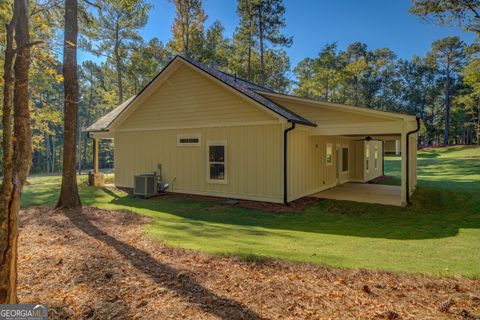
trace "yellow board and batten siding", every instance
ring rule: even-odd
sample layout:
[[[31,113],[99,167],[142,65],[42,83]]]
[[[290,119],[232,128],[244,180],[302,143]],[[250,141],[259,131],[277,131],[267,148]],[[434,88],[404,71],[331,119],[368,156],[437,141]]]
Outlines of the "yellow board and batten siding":
[[[275,202],[282,202],[283,197],[282,170],[282,125],[257,125],[253,126],[232,126],[220,128],[206,128],[171,130],[157,130],[133,132],[115,132],[115,141],[116,145],[115,154],[116,182],[117,186],[133,187],[133,175],[158,171],[157,165],[162,163],[162,176],[165,181],[171,183],[170,191],[176,192],[228,197]],[[226,183],[215,183],[207,182],[208,175],[207,156],[207,141],[226,142]],[[177,135],[187,133],[200,134],[200,146],[177,146]]]
[[[337,184],[337,165],[339,172],[339,179],[338,183],[344,183],[350,181],[355,169],[354,165],[355,157],[355,153],[352,139],[338,136],[314,136],[309,134],[308,130],[297,129],[290,132],[288,138],[288,200],[291,201],[332,187]],[[342,167],[342,147],[348,147],[349,151],[349,158],[348,171],[343,172]],[[332,146],[332,159],[331,164],[327,164],[326,157],[327,144]],[[337,145],[340,148],[337,154]]]
[[[273,116],[261,110],[246,99],[236,95],[222,87],[214,80],[184,65],[179,67],[148,99],[119,126],[117,130],[139,130],[165,128],[182,128],[208,126],[219,126],[241,124],[262,124],[277,121]]]
[[[115,153],[115,182],[117,186],[132,188],[134,175],[158,171],[158,164],[162,164],[162,175],[164,180],[172,185],[168,191],[283,203],[283,132],[290,125],[276,115],[216,81],[186,65],[182,65],[135,108],[130,111],[114,129]],[[312,135],[311,128],[299,125],[288,133],[288,202],[348,181],[368,181],[375,174],[365,175],[364,158],[364,142],[359,143],[350,137]],[[300,114],[322,124],[340,123],[344,125],[351,123],[382,121],[376,117],[367,116],[282,101],[278,103]],[[226,183],[208,182],[207,146],[209,142],[226,142]],[[193,134],[200,137],[200,146],[177,146],[178,135]],[[349,147],[349,160],[348,171],[342,172],[342,147]],[[332,145],[332,163],[328,166],[325,155],[327,143]],[[339,181],[336,176],[337,166],[339,171]]]
[[[158,171],[157,165],[162,163],[162,175],[164,180],[171,183],[170,191],[184,193],[198,194],[277,202],[283,202],[283,125],[278,119],[237,95],[222,87],[215,81],[186,66],[182,66],[132,113],[114,132],[115,148],[116,186],[133,187],[133,175]],[[226,142],[226,183],[216,183],[208,182],[207,141]],[[200,134],[200,146],[177,146],[178,134]]]

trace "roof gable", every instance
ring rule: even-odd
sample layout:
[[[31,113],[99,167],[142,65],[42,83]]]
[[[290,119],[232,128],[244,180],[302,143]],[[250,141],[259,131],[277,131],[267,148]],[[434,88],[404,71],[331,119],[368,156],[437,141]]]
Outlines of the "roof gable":
[[[390,120],[415,120],[416,116],[396,112],[392,112],[374,109],[362,106],[356,106],[344,104],[315,100],[314,99],[278,93],[270,91],[260,90],[255,90],[259,93],[279,103],[287,105],[284,101],[287,101],[299,104],[303,104],[312,106],[316,108],[321,108],[334,110],[349,113],[354,113],[367,116],[375,117],[379,119]],[[308,118],[313,121],[316,120]],[[306,116],[302,113],[303,116]]]
[[[118,106],[98,121],[89,127],[86,131],[107,131],[117,127],[140,105],[165,81],[175,72],[180,65],[185,64],[193,67],[225,85],[238,94],[242,95],[263,108],[276,115],[290,122],[311,126],[315,126],[314,123],[300,116],[256,92],[254,90],[271,91],[255,84],[237,78],[220,71],[186,59],[177,55],[167,65],[150,83],[137,94]]]
[[[114,128],[117,130],[141,130],[187,128],[252,124],[279,123],[280,117],[260,106],[255,105],[251,100],[228,89],[221,83],[186,65],[180,65],[174,73],[128,115],[124,121]]]

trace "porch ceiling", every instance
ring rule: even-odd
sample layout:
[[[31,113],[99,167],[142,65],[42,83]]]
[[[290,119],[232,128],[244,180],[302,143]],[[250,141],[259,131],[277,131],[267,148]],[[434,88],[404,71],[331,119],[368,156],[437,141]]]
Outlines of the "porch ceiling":
[[[368,203],[373,203],[397,206],[401,206],[401,186],[394,186],[363,183],[347,183],[314,194],[311,196],[319,198],[350,201]]]

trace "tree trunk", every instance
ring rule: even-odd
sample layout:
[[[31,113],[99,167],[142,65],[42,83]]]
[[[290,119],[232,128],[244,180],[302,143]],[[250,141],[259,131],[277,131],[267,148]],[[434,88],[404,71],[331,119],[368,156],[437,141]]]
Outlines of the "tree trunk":
[[[51,154],[52,158],[51,163],[51,172],[54,173],[55,173],[56,157],[56,152],[55,137],[51,135],[48,137],[50,138]]]
[[[50,172],[50,152],[49,137],[48,135],[49,134],[45,135],[45,140],[46,148],[45,152],[46,164],[46,172]]]
[[[251,35],[250,33],[250,37],[248,49],[248,60],[247,64],[248,76],[248,81],[252,81],[251,63],[251,53],[252,49],[251,40]]]
[[[81,143],[81,126],[78,118],[79,118],[77,113],[77,151],[76,149],[77,155],[78,173],[80,176],[81,174],[82,169],[81,158],[82,160],[81,153],[82,148]]]
[[[78,189],[76,177],[76,147],[78,100],[77,58],[76,56],[77,46],[78,25],[77,18],[77,0],[65,0],[65,21],[63,67],[64,85],[64,132],[63,155],[62,182],[60,196],[56,206],[58,208],[74,208],[81,205],[78,193]]]
[[[328,101],[329,87],[329,82],[328,75],[326,81],[325,96],[325,101],[329,102]]]
[[[189,48],[190,29],[189,20],[187,17],[186,30],[185,36],[184,49],[184,54],[187,59],[191,58],[190,57]]]
[[[90,123],[90,108],[92,107],[93,95],[93,88],[94,84],[90,82],[89,98],[87,107],[86,112],[86,127],[88,127]],[[83,135],[83,148],[82,157],[83,167],[87,167],[87,154],[88,136],[88,132],[84,132]]]
[[[117,20],[115,39],[115,44],[114,48],[115,60],[117,77],[118,93],[118,102],[120,105],[123,101],[123,83],[121,65],[121,61],[119,51],[120,42],[119,37],[119,27],[118,22]],[[77,30],[75,36],[75,40],[76,42],[77,34]],[[75,53],[75,65],[76,63],[76,51]],[[77,14],[75,11],[75,15]]]
[[[248,81],[252,81],[252,75],[251,60],[252,46],[253,46],[252,42],[253,33],[252,35],[253,21],[253,16],[251,10],[250,3],[248,8],[249,22],[249,26],[248,37],[249,35],[248,44],[248,61],[247,65],[248,77]]]
[[[265,86],[265,80],[264,59],[264,45],[263,32],[262,9],[262,5],[261,1],[258,7],[258,14],[259,32],[260,52],[260,82],[261,86]]]
[[[14,52],[13,47],[13,40],[15,27],[18,17],[18,6],[15,7],[12,19],[6,26],[6,42],[4,62],[3,113],[2,117],[3,133],[2,147],[3,149],[3,174],[1,220],[1,229],[0,246],[2,257],[0,268],[0,303],[16,303],[16,285],[15,287],[16,280],[10,277],[12,271],[16,274],[16,268],[11,246],[11,243],[16,236],[16,226],[10,222],[11,217],[10,206],[11,195],[13,190],[12,179],[13,174],[12,169],[13,150],[12,149],[12,119],[14,82],[13,69]]]
[[[449,133],[450,113],[450,75],[448,70],[447,73],[445,88],[445,126],[444,133],[443,142],[444,146],[449,144]]]
[[[21,192],[24,185],[31,165],[32,155],[31,130],[30,126],[28,80],[30,63],[29,17],[27,0],[15,0],[13,18],[7,29],[7,39],[5,61],[5,81],[4,112],[2,119],[4,127],[3,137],[4,155],[4,180],[2,192],[2,220],[0,242],[1,251],[0,270],[0,303],[6,303],[13,304],[17,303],[17,251],[18,229],[18,213],[20,209],[20,202]],[[13,29],[17,49],[14,67],[14,78],[12,76],[13,46]],[[14,141],[12,137],[12,119],[11,115],[12,99],[12,83],[14,79],[13,98],[13,129]]]

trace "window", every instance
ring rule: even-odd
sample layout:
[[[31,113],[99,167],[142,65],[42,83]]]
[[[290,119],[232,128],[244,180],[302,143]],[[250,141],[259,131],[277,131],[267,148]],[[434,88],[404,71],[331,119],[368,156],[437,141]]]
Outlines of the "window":
[[[378,149],[379,148],[375,147],[374,156],[374,165],[375,169],[378,169]]]
[[[348,147],[343,147],[342,150],[342,172],[348,172],[349,168],[349,151]]]
[[[207,181],[214,183],[226,183],[226,142],[209,142],[207,146],[207,157],[208,155],[207,164]]]
[[[333,159],[333,151],[332,144],[326,144],[326,158],[325,158],[327,166],[328,165],[332,165]]]
[[[365,149],[365,167],[366,171],[369,171],[369,162],[370,152],[370,148],[368,144]]]
[[[177,146],[200,146],[201,143],[200,142],[201,135],[199,134],[178,134],[177,137]]]

